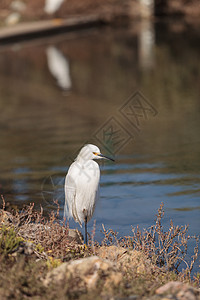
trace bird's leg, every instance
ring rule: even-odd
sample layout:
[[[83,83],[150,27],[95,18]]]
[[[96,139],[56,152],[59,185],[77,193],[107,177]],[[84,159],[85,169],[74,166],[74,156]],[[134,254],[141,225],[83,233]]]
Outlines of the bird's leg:
[[[87,216],[85,216],[85,243],[87,246]]]
[[[83,209],[84,218],[85,226],[85,243],[87,246],[87,209]]]

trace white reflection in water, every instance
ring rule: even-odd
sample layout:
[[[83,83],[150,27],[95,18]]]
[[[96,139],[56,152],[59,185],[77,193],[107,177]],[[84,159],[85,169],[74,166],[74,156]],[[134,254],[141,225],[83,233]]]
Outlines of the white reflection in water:
[[[63,89],[66,90],[70,89],[72,85],[71,80],[70,73],[70,69],[68,60],[62,53],[62,52],[55,47],[53,46],[49,46],[46,51],[47,55],[47,61],[49,70],[54,77],[56,78],[58,86]]]
[[[152,22],[147,21],[142,24],[141,30],[139,34],[139,56],[140,66],[145,69],[149,69],[149,68],[153,67],[155,59],[154,56],[155,36],[154,28],[153,27]]]
[[[140,0],[140,4],[142,5],[143,12],[143,16],[144,14],[147,18],[147,16],[151,16],[153,15],[154,7],[154,2],[156,1],[152,0]]]
[[[46,0],[45,3],[44,11],[49,14],[53,14],[54,13],[59,9],[61,5],[64,1],[65,0]]]

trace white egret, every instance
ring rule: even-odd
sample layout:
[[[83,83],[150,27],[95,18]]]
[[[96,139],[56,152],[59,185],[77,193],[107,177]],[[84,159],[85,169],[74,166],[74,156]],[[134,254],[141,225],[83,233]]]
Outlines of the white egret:
[[[45,3],[44,11],[48,14],[52,14],[56,12],[60,7],[63,2],[65,1],[63,0],[46,0]]]
[[[68,218],[73,217],[76,222],[82,227],[82,223],[85,222],[85,243],[87,246],[87,223],[92,217],[95,208],[95,204],[98,199],[99,195],[99,191],[100,169],[98,164],[93,159],[108,159],[114,161],[114,159],[108,157],[101,154],[99,149],[96,145],[88,144],[82,148],[74,162],[71,165],[66,176],[65,183],[65,197],[64,214],[64,218]]]

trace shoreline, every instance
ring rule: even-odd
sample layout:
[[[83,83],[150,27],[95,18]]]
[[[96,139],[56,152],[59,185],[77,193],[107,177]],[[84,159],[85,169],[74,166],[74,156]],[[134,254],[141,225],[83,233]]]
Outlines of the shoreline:
[[[98,1],[96,6],[92,5],[91,0],[88,0],[84,5],[78,1],[74,4],[65,2],[52,14],[45,13],[43,4],[40,1],[32,0],[26,3],[22,0],[10,0],[4,4],[0,13],[1,22],[0,25],[0,43],[9,43],[64,32],[75,31],[96,26],[108,25],[113,26],[120,26],[129,22],[140,21],[148,22],[167,21],[171,21],[175,24],[181,22],[188,26],[199,26],[200,5],[194,1],[186,5],[181,5],[182,0],[180,0],[175,6],[172,0],[164,1],[168,4],[153,7],[142,2],[126,0],[123,6],[116,0],[112,0],[108,6],[106,1]]]
[[[179,240],[186,237],[187,227],[171,226],[167,232],[162,231],[161,221],[164,212],[162,203],[158,211],[156,224],[151,226],[151,231],[143,233],[136,227],[133,232],[133,236],[118,239],[116,233],[103,227],[104,239],[101,244],[95,242],[95,227],[88,246],[84,246],[81,234],[76,230],[70,229],[58,221],[59,211],[52,213],[48,219],[43,217],[42,210],[39,212],[34,210],[34,203],[21,211],[7,212],[4,204],[0,212],[0,278],[9,278],[6,282],[0,284],[0,293],[1,299],[22,299],[29,293],[29,299],[126,299],[133,299],[147,299],[151,300],[164,299],[200,299],[199,273],[192,279],[190,275],[194,257],[190,259],[191,263],[182,271],[178,270],[179,262],[178,258],[183,259],[177,250],[179,247],[183,253],[183,243],[177,244],[177,240],[173,238],[174,234]],[[159,248],[154,241],[157,235],[164,245],[166,241],[166,247]],[[19,292],[12,297],[14,290]],[[199,254],[196,250],[196,260]],[[170,244],[170,252],[168,249]]]

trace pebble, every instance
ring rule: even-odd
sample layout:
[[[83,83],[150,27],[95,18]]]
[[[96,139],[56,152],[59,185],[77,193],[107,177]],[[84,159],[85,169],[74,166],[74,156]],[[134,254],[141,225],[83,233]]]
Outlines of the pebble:
[[[19,0],[15,0],[11,3],[10,7],[11,9],[16,11],[21,12],[25,10],[26,8],[26,4],[23,2]]]
[[[20,13],[18,12],[14,12],[10,14],[9,14],[7,18],[5,20],[5,24],[11,26],[9,25],[14,25],[18,23],[20,21],[21,17]]]

